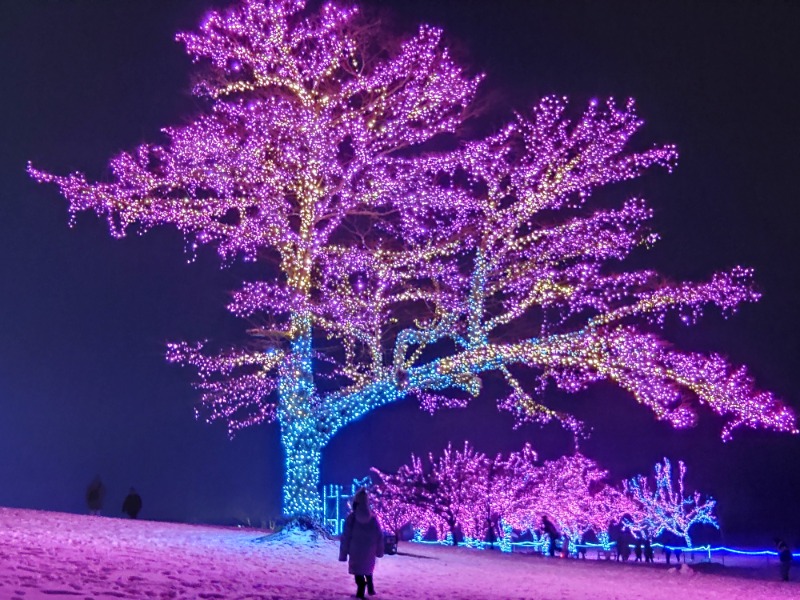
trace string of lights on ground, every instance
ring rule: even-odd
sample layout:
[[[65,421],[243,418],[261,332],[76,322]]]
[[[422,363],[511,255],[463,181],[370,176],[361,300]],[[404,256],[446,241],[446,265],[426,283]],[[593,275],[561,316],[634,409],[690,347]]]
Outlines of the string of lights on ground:
[[[705,545],[690,547],[666,545],[657,542],[652,545],[656,548],[667,548],[673,552],[678,551],[682,553],[705,553],[710,561],[712,555],[727,553],[735,555],[750,556],[778,557],[778,552],[773,550],[746,550],[722,546]],[[470,546],[470,548],[481,550],[498,548],[501,552],[513,552],[514,548],[531,550],[542,552],[542,543],[527,541],[511,542],[505,546],[498,543],[493,545],[486,542]],[[586,542],[575,545],[579,549],[604,551],[608,550],[601,544]],[[432,545],[450,545],[453,541],[443,540],[426,540],[412,539],[412,543]],[[792,553],[793,558],[800,558],[800,553]],[[611,542],[613,548],[618,547],[618,542]],[[633,549],[633,545],[628,546]]]

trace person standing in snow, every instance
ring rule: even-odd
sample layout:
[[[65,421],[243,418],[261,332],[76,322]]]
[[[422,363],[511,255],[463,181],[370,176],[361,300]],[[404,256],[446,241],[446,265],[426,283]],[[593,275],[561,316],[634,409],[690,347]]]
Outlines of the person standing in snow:
[[[638,538],[635,539],[634,548],[635,562],[641,562],[642,558],[642,540]]]
[[[781,538],[775,538],[780,564],[780,569],[781,579],[784,581],[789,581],[789,572],[792,560],[792,554],[787,544]]]
[[[131,519],[136,519],[142,507],[142,501],[140,496],[132,486],[129,492],[125,499],[122,506],[122,512],[126,513]]]
[[[90,515],[99,515],[102,508],[105,492],[105,488],[99,476],[96,476],[87,488],[86,497],[87,506]]]
[[[542,516],[542,525],[544,532],[548,535],[550,543],[549,546],[549,554],[552,558],[555,556],[556,546],[556,541],[561,537],[553,523],[549,520],[547,516]]]
[[[629,559],[631,552],[628,535],[622,534],[617,544],[617,560],[621,560],[627,562]]]
[[[644,543],[644,557],[646,563],[654,563],[654,552],[650,538],[645,538]]]
[[[353,499],[353,510],[345,520],[340,546],[339,560],[343,562],[349,560],[348,570],[350,574],[354,575],[357,588],[356,597],[364,598],[365,589],[371,595],[375,594],[373,575],[376,559],[384,555],[384,546],[383,535],[377,519],[370,509],[367,491],[362,488],[355,495]]]

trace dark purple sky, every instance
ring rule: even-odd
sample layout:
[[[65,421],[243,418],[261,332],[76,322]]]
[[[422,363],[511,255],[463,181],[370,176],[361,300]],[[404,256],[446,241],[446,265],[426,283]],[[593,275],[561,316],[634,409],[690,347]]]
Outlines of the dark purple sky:
[[[185,122],[199,107],[189,94],[191,63],[173,38],[176,31],[194,27],[210,4],[204,1],[174,0],[31,1],[6,3],[0,23],[0,215],[0,283],[0,504],[82,512],[84,488],[97,473],[107,482],[109,513],[115,515],[130,484],[142,491],[145,518],[211,521],[261,520],[279,512],[281,453],[274,425],[248,430],[229,442],[222,426],[207,426],[192,419],[191,373],[164,363],[165,341],[234,337],[241,326],[223,311],[227,291],[237,285],[236,270],[220,271],[211,254],[187,265],[179,235],[166,229],[116,242],[108,236],[104,224],[86,214],[69,230],[65,203],[52,187],[37,186],[24,174],[27,159],[56,172],[82,170],[100,177],[111,154],[157,138],[159,127]],[[735,362],[748,364],[760,383],[800,410],[798,366],[800,359],[796,298],[800,281],[796,248],[800,73],[800,5],[790,2],[495,2],[371,0],[393,16],[394,26],[410,32],[421,20],[443,26],[466,62],[486,72],[500,112],[523,108],[545,94],[568,95],[579,108],[592,97],[635,97],[647,123],[639,142],[676,142],[682,155],[675,175],[652,172],[618,195],[643,194],[654,207],[662,242],[636,260],[678,278],[700,278],[737,264],[753,266],[764,298],[727,321],[712,313],[695,328],[677,331],[673,337],[686,349],[723,352]],[[688,461],[690,485],[715,494],[728,538],[747,531],[769,540],[779,533],[799,542],[800,438],[743,431],[728,445],[719,441],[720,420],[703,411],[699,428],[675,432],[613,387],[599,386],[577,396],[552,398],[595,426],[583,450],[610,469],[615,479],[646,471],[663,455]],[[387,407],[342,431],[327,449],[323,463],[323,480],[347,482],[373,465],[392,470],[409,457],[468,439],[486,453],[516,449],[527,439],[548,459],[570,451],[571,439],[556,428],[526,427],[512,432],[510,417],[495,410],[489,384],[486,394],[468,409],[427,416],[410,401]]]

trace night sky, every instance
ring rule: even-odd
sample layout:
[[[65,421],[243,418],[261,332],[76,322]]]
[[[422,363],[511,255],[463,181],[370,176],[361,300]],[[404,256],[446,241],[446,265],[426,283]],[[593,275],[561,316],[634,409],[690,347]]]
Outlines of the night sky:
[[[26,161],[59,174],[80,170],[101,178],[112,154],[158,138],[159,127],[187,122],[201,107],[189,93],[191,64],[173,34],[194,27],[211,4],[206,0],[5,1],[0,22],[0,287],[0,505],[83,512],[85,487],[98,474],[107,486],[107,514],[117,515],[128,486],[134,485],[144,497],[143,518],[258,524],[280,512],[281,453],[276,425],[250,428],[229,442],[224,426],[194,421],[192,373],[164,362],[165,342],[186,339],[236,340],[244,326],[224,311],[228,291],[238,286],[237,268],[221,270],[211,250],[189,265],[179,234],[168,228],[118,241],[109,237],[104,222],[84,213],[70,230],[65,202],[53,186],[36,185],[25,173]],[[700,279],[738,264],[754,267],[763,298],[726,321],[711,309],[697,327],[666,332],[684,349],[719,352],[748,365],[762,387],[771,389],[800,412],[800,345],[796,301],[800,280],[796,243],[800,76],[800,4],[793,2],[492,1],[371,0],[368,4],[398,31],[413,31],[421,21],[443,26],[462,63],[486,73],[494,109],[484,117],[488,127],[548,94],[568,95],[577,111],[593,97],[635,98],[646,125],[633,144],[676,143],[682,156],[674,175],[655,170],[610,194],[644,196],[656,210],[655,226],[663,241],[632,259],[675,278]],[[609,469],[614,480],[648,471],[663,455],[687,461],[689,486],[715,495],[726,541],[751,540],[766,544],[778,533],[800,544],[800,437],[739,430],[732,443],[720,442],[721,420],[703,409],[698,428],[676,432],[614,387],[602,384],[575,396],[549,394],[552,404],[568,407],[595,429],[581,449]],[[342,431],[324,451],[323,482],[348,482],[373,466],[392,471],[415,453],[439,452],[449,439],[460,446],[465,438],[486,453],[514,450],[529,440],[545,459],[571,451],[571,436],[555,426],[512,429],[512,418],[494,407],[498,387],[491,382],[470,408],[426,415],[411,400],[386,407]]]

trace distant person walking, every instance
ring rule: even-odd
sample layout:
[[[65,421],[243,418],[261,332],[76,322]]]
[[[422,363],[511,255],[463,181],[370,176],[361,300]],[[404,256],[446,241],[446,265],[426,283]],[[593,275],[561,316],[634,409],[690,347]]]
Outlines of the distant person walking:
[[[343,562],[349,559],[348,570],[350,574],[354,575],[357,588],[356,597],[364,598],[365,589],[371,595],[376,594],[373,579],[376,558],[384,556],[384,544],[382,532],[377,519],[370,509],[368,496],[366,490],[362,488],[355,495],[353,499],[353,511],[346,517],[340,543],[339,560]]]
[[[775,538],[775,541],[778,553],[778,557],[780,562],[780,569],[781,579],[784,581],[789,581],[789,572],[792,560],[792,554],[787,544],[781,538]]]
[[[631,552],[628,536],[622,535],[617,543],[617,559],[626,562],[629,560]]]
[[[650,538],[645,538],[644,543],[644,549],[643,547],[645,562],[648,563],[654,563],[654,552]]]
[[[87,506],[90,514],[95,515],[99,515],[102,509],[105,492],[105,488],[99,476],[96,476],[87,488],[86,497]]]
[[[142,507],[142,500],[140,496],[132,486],[124,501],[122,507],[122,512],[126,513],[131,519],[136,519]]]
[[[641,562],[642,558],[642,540],[638,538],[635,539],[634,548],[635,562]]]
[[[671,560],[672,550],[665,544],[663,547],[663,551],[665,558],[666,563],[668,566],[671,562]]]
[[[555,556],[556,546],[556,540],[560,539],[561,536],[556,528],[547,516],[542,516],[542,525],[544,532],[548,535],[550,544],[549,545],[549,554],[552,558]]]

